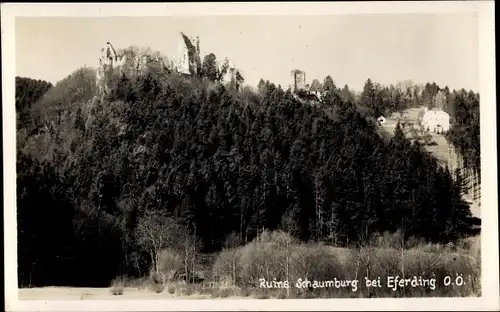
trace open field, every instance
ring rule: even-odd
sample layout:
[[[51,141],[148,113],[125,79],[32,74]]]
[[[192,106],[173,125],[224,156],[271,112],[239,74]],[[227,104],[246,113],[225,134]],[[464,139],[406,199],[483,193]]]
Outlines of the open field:
[[[182,296],[178,294],[170,294],[169,292],[165,291],[161,293],[157,293],[151,290],[142,290],[137,288],[129,287],[124,288],[124,295],[114,295],[111,293],[109,288],[91,288],[69,287],[43,287],[41,288],[33,288],[19,289],[19,300],[147,300],[151,299],[156,300],[168,300],[175,299],[179,300],[186,299],[211,299],[210,295],[195,294]],[[238,297],[233,296],[227,297],[224,299],[242,299],[246,297]]]

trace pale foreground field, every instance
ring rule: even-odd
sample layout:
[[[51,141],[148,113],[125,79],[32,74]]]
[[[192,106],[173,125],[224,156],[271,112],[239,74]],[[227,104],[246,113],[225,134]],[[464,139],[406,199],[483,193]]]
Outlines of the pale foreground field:
[[[180,300],[193,299],[212,299],[211,295],[194,294],[187,296],[181,296],[177,294],[171,294],[167,292],[157,293],[150,290],[142,290],[130,287],[125,288],[123,295],[112,295],[109,288],[89,288],[67,287],[43,287],[41,288],[32,288],[18,289],[19,300],[92,300],[146,300],[150,299],[159,300],[169,300],[176,299]],[[251,299],[251,297],[241,297],[231,296],[223,299],[242,299],[244,298]]]

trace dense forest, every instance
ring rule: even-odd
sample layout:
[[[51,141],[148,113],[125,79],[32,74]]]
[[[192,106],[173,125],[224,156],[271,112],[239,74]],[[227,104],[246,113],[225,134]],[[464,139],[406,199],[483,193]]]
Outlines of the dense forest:
[[[465,189],[462,179],[453,180],[450,172],[437,164],[420,143],[408,141],[399,126],[390,140],[379,135],[374,117],[420,105],[442,105],[455,116],[454,126],[449,136],[475,167],[479,164],[478,94],[462,91],[448,91],[427,83],[424,88],[409,84],[382,86],[369,79],[358,95],[346,86],[338,88],[329,75],[320,86],[323,93],[316,105],[304,104],[288,90],[263,79],[256,90],[241,84],[244,77],[238,76],[238,86],[220,84],[220,76],[207,60],[199,77],[183,77],[173,73],[161,75],[147,71],[135,76],[124,74],[117,78],[107,96],[96,97],[95,72],[87,68],[79,69],[52,87],[49,83],[16,77],[16,107],[19,113],[17,140],[17,192],[19,285],[68,285],[107,286],[115,276],[144,274],[154,261],[141,246],[140,223],[156,213],[168,216],[199,241],[200,252],[208,253],[219,252],[228,236],[235,237],[238,245],[249,242],[263,230],[281,229],[304,241],[320,241],[337,246],[357,246],[376,233],[401,231],[407,240],[414,238],[445,243],[476,233],[468,204],[460,198]]]
[[[453,94],[452,93],[455,112],[455,121],[452,128],[447,134],[447,138],[459,151],[461,155],[463,155],[465,167],[475,170],[479,173],[478,177],[480,178],[481,159],[480,152],[480,131],[479,108],[479,95],[472,92],[466,92],[462,90]]]
[[[16,111],[18,114],[18,128],[21,127],[22,128],[31,126],[31,119],[29,118],[31,114],[31,105],[36,102],[52,87],[51,83],[41,80],[37,80],[29,78],[17,77],[16,76],[15,81],[16,107]]]

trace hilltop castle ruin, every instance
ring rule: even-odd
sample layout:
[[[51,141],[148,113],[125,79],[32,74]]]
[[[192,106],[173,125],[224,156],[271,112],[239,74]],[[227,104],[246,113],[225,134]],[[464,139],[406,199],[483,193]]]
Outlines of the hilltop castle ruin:
[[[183,33],[181,31],[179,34],[180,37],[178,43],[178,57],[174,58],[172,66],[178,73],[189,75],[195,75],[199,73],[201,69],[201,62],[199,41],[199,37],[194,38],[190,38]]]
[[[112,76],[118,77],[123,72],[132,72],[137,74],[144,69],[151,66],[161,71],[172,72],[176,72],[183,75],[197,75],[201,72],[202,66],[199,37],[189,37],[180,31],[178,41],[178,55],[169,60],[165,59],[158,55],[147,55],[142,52],[137,51],[119,50],[118,53],[110,42],[106,42],[106,47],[101,49],[101,53],[97,70],[97,82],[98,94],[102,95],[107,93],[109,89],[109,85]],[[222,62],[217,62],[217,67],[222,75],[221,82],[226,83],[230,83],[236,80],[237,70],[233,62],[226,59]]]
[[[217,66],[219,71],[222,75],[221,80],[222,83],[230,83],[236,80],[236,73],[237,71],[236,67],[233,62],[229,60],[227,58],[222,62],[217,62]]]
[[[188,36],[181,32],[179,33],[178,50],[178,56],[172,59],[172,68],[178,73],[186,75],[195,75],[199,74],[201,70],[202,62],[200,47],[200,41],[199,37],[194,38]],[[222,73],[222,83],[229,83],[236,79],[236,68],[233,62],[229,61],[227,58],[222,62],[217,62],[218,71]]]
[[[292,85],[290,86],[292,89],[292,93],[296,94],[302,91],[303,92],[305,91],[306,93],[319,99],[322,95],[322,91],[316,87],[315,87],[311,85],[306,82],[306,72],[302,70],[298,69],[295,69],[291,71],[292,81]]]
[[[293,80],[293,92],[295,93],[299,91],[307,89],[306,88],[306,72],[298,69],[295,69],[291,71],[291,73]]]
[[[99,62],[97,70],[97,75],[96,79],[98,91],[99,94],[105,94],[110,86],[108,84],[110,75],[112,74],[114,69],[120,70],[126,62],[127,58],[123,50],[121,50],[117,53],[112,44],[108,41],[106,44],[106,48],[101,48],[101,54],[99,58]]]

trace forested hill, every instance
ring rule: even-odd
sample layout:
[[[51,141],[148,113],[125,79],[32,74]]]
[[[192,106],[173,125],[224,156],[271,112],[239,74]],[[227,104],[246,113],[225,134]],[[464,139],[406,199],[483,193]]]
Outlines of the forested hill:
[[[381,139],[372,120],[374,109],[366,92],[354,103],[354,95],[331,85],[325,89],[320,105],[301,104],[289,91],[266,81],[256,93],[245,87],[238,91],[205,77],[184,78],[171,73],[165,76],[146,73],[137,77],[122,76],[102,101],[95,96],[95,73],[89,69],[80,69],[50,89],[31,111],[32,127],[26,130],[18,128],[17,181],[18,238],[20,283],[67,285],[77,280],[83,285],[106,285],[117,275],[147,272],[150,260],[137,246],[136,225],[147,212],[163,211],[200,239],[202,252],[219,251],[227,236],[233,233],[241,243],[248,242],[264,229],[282,229],[305,241],[319,240],[338,246],[354,246],[367,242],[374,233],[401,230],[406,238],[445,243],[473,233],[469,207],[461,198],[461,181],[453,182],[450,173],[439,166],[418,143],[410,143],[399,128],[390,140]]]
[[[22,127],[31,126],[31,121],[29,117],[31,113],[31,105],[36,102],[52,87],[51,83],[41,80],[37,80],[29,78],[20,77],[16,77],[15,82],[16,92],[15,90],[16,98],[16,112],[19,114],[18,119],[18,127]]]

